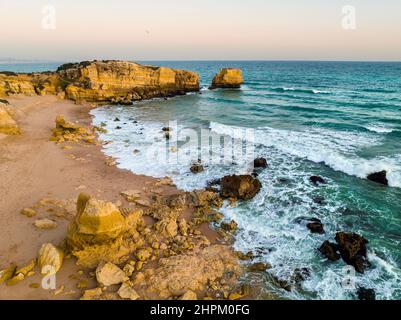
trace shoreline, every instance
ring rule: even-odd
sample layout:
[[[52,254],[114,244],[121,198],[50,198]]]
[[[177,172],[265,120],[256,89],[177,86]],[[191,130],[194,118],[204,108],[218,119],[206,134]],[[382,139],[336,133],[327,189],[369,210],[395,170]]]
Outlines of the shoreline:
[[[22,136],[0,136],[0,145],[2,180],[0,187],[0,215],[5,222],[0,227],[4,242],[0,251],[0,260],[7,264],[13,262],[20,266],[35,258],[41,245],[46,242],[51,242],[57,245],[63,242],[67,233],[67,226],[74,219],[76,198],[82,192],[88,193],[97,198],[126,206],[130,205],[120,194],[125,190],[138,189],[138,185],[142,187],[141,198],[149,199],[154,196],[166,196],[183,193],[174,186],[166,184],[160,185],[160,179],[139,175],[107,164],[106,157],[101,150],[101,145],[97,138],[95,144],[62,143],[62,147],[49,140],[56,116],[63,114],[68,121],[78,122],[86,127],[91,127],[92,118],[89,113],[91,106],[80,105],[68,100],[60,100],[55,96],[45,96],[25,97],[15,96],[8,99],[10,103],[16,110],[15,118],[22,131]],[[64,286],[63,291],[56,296],[53,291],[30,288],[29,284],[40,283],[40,275],[36,274],[13,286],[0,285],[0,299],[78,299],[82,294],[82,290],[77,289],[77,284],[81,281],[77,275],[83,269],[76,265],[73,258],[67,258],[57,275],[57,288]],[[203,236],[213,245],[221,242],[218,232],[210,228],[208,223],[202,223],[198,229]],[[39,230],[33,224],[35,219],[51,219],[57,223],[57,228],[50,230]],[[29,218],[19,214],[22,209],[35,207],[39,207],[37,216]],[[88,289],[95,285],[95,280],[89,276],[90,271],[84,271]],[[181,216],[189,222],[193,217],[194,211],[192,207]],[[153,220],[149,217],[144,217],[145,223],[151,225]],[[37,205],[42,202],[46,205]]]

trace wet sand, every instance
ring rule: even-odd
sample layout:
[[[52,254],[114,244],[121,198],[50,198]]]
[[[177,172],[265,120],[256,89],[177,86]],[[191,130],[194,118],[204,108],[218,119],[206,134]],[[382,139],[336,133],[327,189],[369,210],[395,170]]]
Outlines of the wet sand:
[[[142,189],[145,197],[155,188],[158,180],[148,177],[136,175],[128,171],[107,165],[100,144],[88,144],[66,143],[61,146],[49,141],[56,116],[62,113],[68,121],[77,121],[81,124],[89,126],[91,122],[89,114],[90,106],[76,105],[73,101],[59,100],[54,96],[34,97],[16,97],[9,99],[10,105],[16,109],[16,119],[22,131],[22,136],[8,136],[0,135],[0,219],[0,269],[6,268],[12,261],[20,267],[35,258],[41,245],[47,241],[57,245],[65,238],[68,225],[74,214],[74,203],[79,193],[86,192],[100,199],[123,203],[126,201],[119,195],[123,190]],[[65,260],[63,267],[57,274],[57,287],[65,285],[64,293],[55,296],[54,290],[34,289],[28,286],[33,283],[41,283],[41,278],[38,274],[28,278],[14,286],[0,285],[0,299],[78,299],[82,294],[76,288],[77,281],[70,277],[79,271],[73,258]],[[57,209],[46,208],[39,209],[37,217],[29,218],[20,214],[22,208],[31,207],[43,199],[70,201],[71,211],[58,215]],[[57,222],[57,228],[52,230],[39,230],[33,224],[35,219],[50,218]],[[207,225],[202,225],[201,230],[213,244],[217,238],[217,233],[209,229]],[[156,186],[160,194],[171,194],[179,192],[174,186]],[[69,144],[73,149],[67,150],[61,147]],[[186,212],[188,218],[192,212]]]

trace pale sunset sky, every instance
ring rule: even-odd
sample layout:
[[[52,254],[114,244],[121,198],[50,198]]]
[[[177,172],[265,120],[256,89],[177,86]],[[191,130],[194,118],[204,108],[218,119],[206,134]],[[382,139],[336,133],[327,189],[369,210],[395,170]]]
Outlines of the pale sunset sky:
[[[401,0],[119,0],[0,0],[0,59],[44,60],[69,61],[92,59],[164,60],[394,60],[401,61]],[[343,29],[344,15],[342,11],[344,6],[354,6],[356,15],[355,29]],[[49,4],[55,8],[55,15],[49,16]]]

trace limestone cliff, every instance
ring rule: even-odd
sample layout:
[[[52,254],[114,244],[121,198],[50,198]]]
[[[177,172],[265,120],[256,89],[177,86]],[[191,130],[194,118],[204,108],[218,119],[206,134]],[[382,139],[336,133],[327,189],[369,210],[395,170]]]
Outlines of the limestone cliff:
[[[13,114],[12,109],[7,106],[7,105],[0,102],[0,133],[2,133],[10,135],[16,135],[20,134],[20,130],[17,124],[13,118]]]
[[[244,82],[242,72],[240,69],[228,68],[223,68],[214,78],[212,84],[211,89],[220,88],[240,88],[240,87]]]
[[[16,94],[30,95],[57,94],[78,102],[85,101],[99,103],[129,103],[133,101],[161,97],[167,97],[186,94],[188,92],[199,91],[199,74],[183,70],[177,70],[164,67],[145,66],[136,63],[120,61],[93,61],[91,62],[71,63],[60,66],[56,72],[25,74],[17,74],[10,72],[0,73],[0,96],[8,96]]]

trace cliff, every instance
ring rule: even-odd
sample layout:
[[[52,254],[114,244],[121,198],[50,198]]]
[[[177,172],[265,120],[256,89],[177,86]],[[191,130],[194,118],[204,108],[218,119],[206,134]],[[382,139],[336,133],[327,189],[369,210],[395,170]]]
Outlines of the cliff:
[[[242,72],[240,69],[228,68],[223,68],[214,78],[211,86],[210,89],[221,88],[240,88],[240,87],[244,82]]]
[[[10,96],[15,94],[32,95],[55,94],[79,102],[85,101],[99,103],[130,103],[134,101],[159,97],[168,97],[185,94],[189,92],[199,91],[199,74],[183,70],[177,70],[164,67],[145,66],[136,63],[119,61],[92,61],[72,64],[65,64],[59,67],[56,72],[25,74],[17,74],[10,72],[0,72],[0,97]]]

